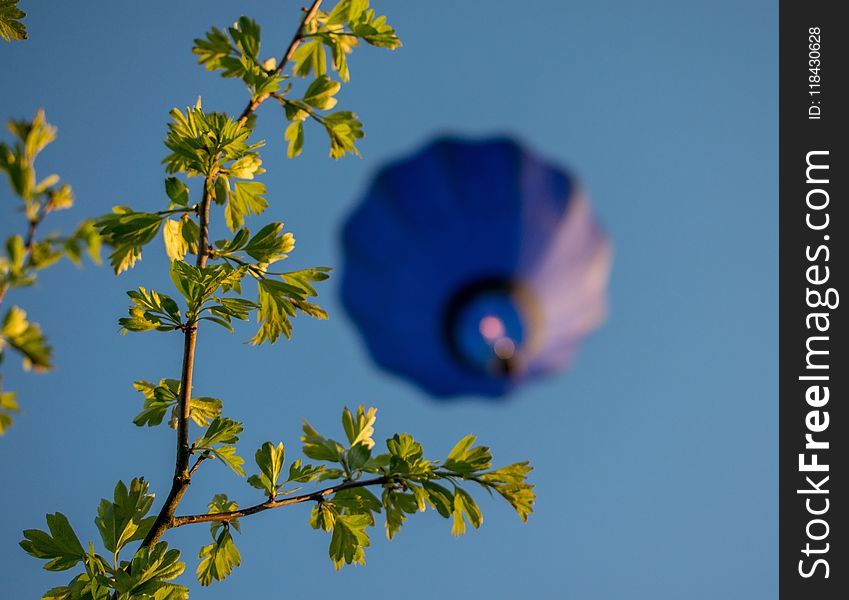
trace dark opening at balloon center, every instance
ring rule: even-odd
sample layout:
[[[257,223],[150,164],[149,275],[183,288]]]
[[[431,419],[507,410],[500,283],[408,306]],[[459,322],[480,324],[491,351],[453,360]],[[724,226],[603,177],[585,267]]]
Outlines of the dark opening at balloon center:
[[[508,377],[520,368],[522,352],[528,345],[532,334],[529,311],[530,295],[517,283],[505,278],[483,278],[463,287],[454,294],[446,305],[443,322],[445,340],[454,358],[467,369],[494,377]]]

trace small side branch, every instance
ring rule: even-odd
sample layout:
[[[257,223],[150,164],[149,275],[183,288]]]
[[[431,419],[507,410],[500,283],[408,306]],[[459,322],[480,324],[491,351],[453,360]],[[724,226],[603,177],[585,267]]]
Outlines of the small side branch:
[[[275,75],[279,75],[283,70],[291,59],[297,49],[306,37],[305,31],[306,27],[316,16],[322,2],[322,0],[314,0],[311,6],[306,12],[298,28],[289,45],[275,69],[270,74]],[[244,124],[250,116],[271,94],[263,94],[249,102],[239,117],[239,123]]]
[[[200,465],[203,462],[209,458],[209,453],[205,452],[198,457],[195,462],[189,470],[188,473],[190,477],[191,477]]]
[[[271,500],[246,508],[233,511],[198,515],[176,516],[171,520],[171,528],[186,525],[207,522],[227,522],[271,509],[312,501],[319,502],[323,500],[328,496],[343,490],[362,487],[384,485],[396,481],[394,476],[383,476],[366,480],[347,482],[307,494],[289,497],[278,500]]]
[[[31,262],[31,255],[35,242],[35,238],[38,227],[49,212],[50,212],[46,207],[34,218],[29,220],[26,236],[24,242],[24,256],[29,258]],[[9,288],[7,285],[0,285],[0,303],[1,305]]]

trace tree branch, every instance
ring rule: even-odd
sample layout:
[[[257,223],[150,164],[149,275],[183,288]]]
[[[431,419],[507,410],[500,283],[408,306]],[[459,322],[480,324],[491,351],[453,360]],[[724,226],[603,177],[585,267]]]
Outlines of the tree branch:
[[[45,208],[34,218],[29,220],[28,223],[27,233],[24,242],[24,257],[30,260],[29,266],[31,266],[31,255],[33,247],[35,243],[35,237],[38,226],[50,211]],[[0,288],[0,303],[1,305],[9,288],[4,283]]]
[[[315,0],[307,11],[289,45],[276,68],[269,75],[279,75],[283,70],[291,59],[294,53],[305,38],[304,30],[309,23],[314,19],[323,0]],[[239,117],[239,123],[244,124],[250,116],[271,94],[264,94],[250,101]]]
[[[395,481],[396,477],[391,475],[365,480],[347,482],[311,493],[275,500],[270,500],[247,508],[231,511],[198,515],[179,516],[172,518],[172,527],[207,522],[221,521],[226,522],[275,508],[313,501],[320,502],[327,496],[346,489],[382,485]]]
[[[154,545],[169,528],[174,526],[174,514],[178,505],[190,484],[192,474],[200,463],[199,460],[190,470],[189,465],[191,453],[189,442],[190,403],[197,337],[197,321],[188,325],[185,330],[177,429],[177,446],[174,475],[169,493],[154,523],[140,546],[147,547]],[[206,266],[209,255],[209,224],[211,193],[218,173],[213,173],[205,177],[202,200],[198,208],[199,222],[199,239],[196,265],[201,268]],[[279,74],[286,66],[303,39],[303,33],[306,26],[316,15],[322,0],[314,0],[313,4],[306,12],[294,36],[274,73]],[[243,111],[239,119],[239,124],[244,124],[249,117],[269,95],[264,95],[250,101]]]
[[[198,457],[195,462],[189,470],[189,476],[193,475],[202,462],[206,461],[210,457],[208,453],[205,452]]]

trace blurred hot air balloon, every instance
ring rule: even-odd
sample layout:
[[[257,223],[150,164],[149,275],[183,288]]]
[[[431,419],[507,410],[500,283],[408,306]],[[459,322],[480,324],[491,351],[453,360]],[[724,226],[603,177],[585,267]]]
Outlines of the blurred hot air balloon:
[[[341,288],[342,302],[360,332],[374,361],[384,368],[408,378],[435,397],[470,395],[501,396],[528,379],[558,371],[570,363],[581,339],[600,324],[606,314],[606,289],[611,261],[610,244],[592,216],[585,195],[569,173],[541,159],[509,139],[478,141],[439,139],[413,155],[380,169],[343,229],[344,265]]]

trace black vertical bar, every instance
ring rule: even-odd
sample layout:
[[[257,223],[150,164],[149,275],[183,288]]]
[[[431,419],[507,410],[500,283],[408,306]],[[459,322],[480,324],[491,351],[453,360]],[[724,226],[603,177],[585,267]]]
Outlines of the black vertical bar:
[[[849,303],[847,244],[849,233],[849,135],[846,114],[849,109],[846,80],[849,73],[849,23],[840,17],[845,8],[843,2],[781,0],[779,16],[779,206],[780,271],[779,400],[779,579],[781,600],[849,600],[849,537],[846,518],[849,513],[849,449],[849,363],[846,359],[849,330],[842,301]]]

